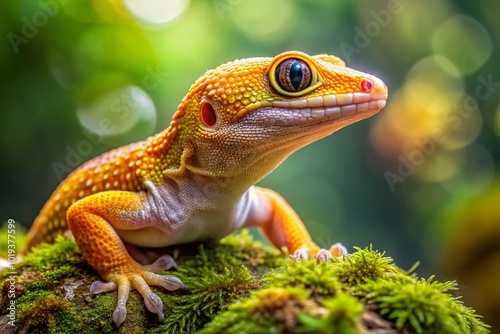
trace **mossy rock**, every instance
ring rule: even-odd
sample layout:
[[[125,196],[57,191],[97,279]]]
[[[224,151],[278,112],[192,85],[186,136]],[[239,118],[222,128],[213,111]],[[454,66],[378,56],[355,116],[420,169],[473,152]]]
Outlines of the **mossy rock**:
[[[179,270],[168,273],[179,277],[190,289],[186,292],[167,292],[153,287],[164,303],[165,320],[159,323],[156,316],[147,311],[138,293],[133,291],[127,305],[128,313],[126,322],[118,329],[111,320],[116,298],[116,292],[90,297],[89,285],[100,278],[94,269],[85,262],[73,240],[58,237],[55,244],[44,244],[30,252],[16,268],[15,299],[15,327],[9,326],[10,279],[7,269],[2,272],[0,331],[6,333],[200,333],[445,333],[489,333],[488,327],[473,310],[464,306],[455,294],[456,282],[435,282],[432,278],[422,279],[401,270],[387,257],[371,248],[359,249],[341,259],[335,259],[319,264],[312,260],[297,262],[288,260],[278,251],[253,240],[245,230],[238,235],[227,237],[211,249],[200,246],[194,256],[182,255],[177,260]]]

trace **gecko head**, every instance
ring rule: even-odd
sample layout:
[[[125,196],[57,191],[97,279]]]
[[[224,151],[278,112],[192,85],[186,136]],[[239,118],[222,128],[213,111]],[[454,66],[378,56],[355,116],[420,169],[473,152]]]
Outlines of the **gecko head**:
[[[283,53],[273,58],[250,58],[227,63],[207,72],[195,82],[181,104],[179,111],[183,108],[191,130],[189,139],[194,153],[191,163],[213,173],[238,175],[242,173],[256,174],[254,178],[262,178],[293,152],[348,125],[373,115],[385,106],[388,92],[384,83],[376,77],[346,67],[343,61],[336,57],[328,55],[311,56],[294,51]]]

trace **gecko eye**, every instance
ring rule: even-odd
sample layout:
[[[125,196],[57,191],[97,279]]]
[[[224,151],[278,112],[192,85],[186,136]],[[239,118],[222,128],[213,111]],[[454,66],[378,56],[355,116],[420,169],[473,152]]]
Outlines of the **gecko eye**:
[[[272,87],[279,94],[287,96],[302,96],[312,91],[321,85],[322,79],[313,61],[307,57],[296,53],[292,56],[283,54],[276,57],[269,70],[269,80]]]
[[[294,58],[290,58],[285,60],[278,65],[275,72],[275,80],[283,90],[290,92],[299,92],[310,86],[311,81],[311,70],[307,64],[303,61],[299,59]]]
[[[200,114],[202,123],[206,126],[210,127],[214,125],[215,125],[217,119],[216,114],[211,104],[207,102],[203,102],[200,109]]]

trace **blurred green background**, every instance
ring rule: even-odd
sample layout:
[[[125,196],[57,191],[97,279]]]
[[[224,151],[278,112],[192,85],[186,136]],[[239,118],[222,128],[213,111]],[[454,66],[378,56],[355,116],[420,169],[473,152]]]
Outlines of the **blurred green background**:
[[[227,61],[256,56],[273,56],[286,50],[299,50],[310,54],[327,53],[342,57],[349,66],[378,76],[388,85],[390,94],[388,106],[373,118],[351,126],[294,154],[260,184],[279,191],[298,212],[317,241],[324,247],[341,240],[349,249],[371,245],[386,252],[403,268],[409,268],[417,261],[422,262],[416,271],[425,277],[435,272],[440,279],[457,278],[464,288],[467,304],[476,307],[489,323],[499,311],[500,288],[491,282],[500,282],[500,199],[498,178],[500,122],[500,71],[498,47],[500,43],[500,2],[493,0],[468,1],[394,0],[389,1],[185,0],[160,1],[156,0],[63,0],[17,1],[9,0],[3,4],[0,23],[2,37],[0,91],[0,179],[0,220],[5,221],[10,217],[28,227],[57,184],[74,168],[85,161],[112,148],[145,138],[165,128],[191,83],[207,70]]]

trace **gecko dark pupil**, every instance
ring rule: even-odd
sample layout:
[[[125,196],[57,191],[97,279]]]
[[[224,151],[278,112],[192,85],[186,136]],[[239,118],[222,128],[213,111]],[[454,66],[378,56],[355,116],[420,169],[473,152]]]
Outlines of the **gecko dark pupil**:
[[[311,71],[308,65],[304,61],[299,59],[292,58],[285,60],[276,67],[275,77],[276,81],[283,90],[290,92],[299,92],[305,89],[310,86],[311,80]]]

